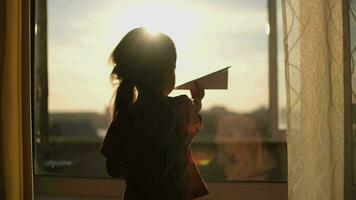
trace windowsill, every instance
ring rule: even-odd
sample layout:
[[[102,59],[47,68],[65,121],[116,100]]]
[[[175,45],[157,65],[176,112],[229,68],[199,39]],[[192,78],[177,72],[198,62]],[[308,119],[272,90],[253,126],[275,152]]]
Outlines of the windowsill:
[[[76,200],[85,199],[98,200],[96,199],[105,200],[116,199],[121,198],[124,190],[124,185],[123,181],[116,180],[105,178],[100,178],[96,179],[90,178],[75,178],[59,177],[35,176],[35,191],[36,199],[45,200],[52,200],[71,199]],[[215,200],[241,199],[248,200],[283,200],[287,199],[287,183],[279,182],[206,182],[210,190],[210,194],[205,197],[199,198],[202,200],[214,199]]]

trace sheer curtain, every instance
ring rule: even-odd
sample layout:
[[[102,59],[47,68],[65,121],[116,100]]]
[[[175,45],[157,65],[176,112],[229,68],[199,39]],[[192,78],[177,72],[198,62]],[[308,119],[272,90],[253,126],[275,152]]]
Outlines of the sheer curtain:
[[[288,152],[288,200],[302,199],[307,200],[344,200],[344,113],[343,56],[343,27],[342,4],[348,1],[336,0],[283,0],[283,15],[287,94],[288,124],[287,136]]]

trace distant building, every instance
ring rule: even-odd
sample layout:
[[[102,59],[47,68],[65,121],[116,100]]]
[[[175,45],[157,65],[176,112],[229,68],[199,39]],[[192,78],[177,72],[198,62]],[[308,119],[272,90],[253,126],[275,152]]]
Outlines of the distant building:
[[[70,140],[79,142],[94,141],[92,142],[99,141],[99,131],[107,129],[109,123],[106,114],[102,114],[91,112],[65,112],[61,113],[49,113],[49,124],[50,128],[49,133],[49,138],[53,140],[67,141]]]

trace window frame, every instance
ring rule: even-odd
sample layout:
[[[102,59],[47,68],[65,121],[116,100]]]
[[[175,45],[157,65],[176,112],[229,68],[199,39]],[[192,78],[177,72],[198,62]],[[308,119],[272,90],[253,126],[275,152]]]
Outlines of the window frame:
[[[32,98],[33,94],[32,87],[32,67],[33,63],[32,44],[32,22],[31,1],[25,0],[20,0],[22,13],[21,18],[21,31],[22,29],[21,38],[21,102],[22,138],[23,143],[22,145],[23,167],[22,165],[23,181],[23,197],[30,200],[35,199],[33,191],[34,187],[34,179],[33,156],[32,129]]]
[[[123,181],[105,178],[81,178],[61,177],[37,176],[35,178],[36,185],[35,192],[37,198],[44,199],[47,197],[56,197],[60,198],[69,197],[80,197],[88,199],[88,197],[104,199],[117,199],[122,197],[125,185]],[[226,200],[230,199],[277,200],[283,200],[287,199],[287,184],[283,182],[246,182],[206,182],[211,193],[208,195],[198,199],[205,200],[213,199]]]
[[[352,111],[355,107],[352,103],[352,82],[351,63],[350,54],[351,50],[350,15],[350,7],[349,0],[343,0],[342,8],[343,10],[343,28],[344,58],[343,62],[344,66],[344,121],[345,143],[344,159],[345,161],[344,171],[345,169],[344,178],[344,188],[345,200],[355,199],[356,195],[356,186],[353,179],[353,148],[354,144],[353,137],[353,127]]]
[[[286,142],[286,130],[279,129],[279,106],[278,85],[279,81],[278,72],[278,68],[281,66],[278,66],[278,51],[277,36],[278,38],[277,29],[278,24],[277,21],[277,7],[276,0],[268,0],[268,20],[270,31],[268,39],[268,51],[269,73],[269,107],[271,111],[270,114],[270,122],[271,126],[270,130],[271,134],[271,142]]]
[[[34,102],[30,101],[34,98],[34,40],[35,14],[35,0],[27,1],[23,0],[23,5],[27,7],[28,13],[24,13],[24,21],[29,24],[23,26],[28,28],[28,38],[23,38],[23,42],[31,45],[27,48],[28,52],[23,54],[29,63],[23,63],[24,68],[23,91],[24,100],[23,109],[23,118],[26,125],[24,127],[29,133],[30,138],[26,138],[24,153],[29,159],[24,160],[27,164],[25,168],[28,174],[30,170],[33,176],[33,180],[29,181],[27,185],[32,187],[25,188],[25,192],[34,191],[35,198],[44,199],[48,197],[81,197],[86,200],[89,197],[105,199],[109,199],[121,197],[124,189],[124,185],[123,181],[106,178],[92,178],[64,177],[40,175],[34,175],[33,158],[36,158],[35,151],[25,151],[29,149],[36,149],[31,145],[35,144],[33,132],[34,121],[30,121],[34,119]],[[287,199],[287,181],[260,182],[248,181],[228,182],[213,182],[209,181],[207,184],[212,194],[199,199],[218,199],[222,200],[226,199],[248,199],[281,200]],[[286,143],[286,137],[285,130],[278,130],[278,92],[277,88],[278,84],[277,41],[276,0],[268,0],[268,19],[270,26],[270,33],[268,39],[269,51],[268,55],[269,65],[269,102],[271,130],[271,138],[266,142],[281,143]],[[34,181],[34,187],[31,186]]]

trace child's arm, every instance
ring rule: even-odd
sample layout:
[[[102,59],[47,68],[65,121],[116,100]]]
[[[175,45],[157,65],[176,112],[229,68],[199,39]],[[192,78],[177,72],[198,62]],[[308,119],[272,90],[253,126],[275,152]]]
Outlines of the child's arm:
[[[194,157],[192,153],[190,146],[189,149],[189,162],[187,166],[188,179],[187,182],[190,192],[191,190],[191,195],[193,198],[197,198],[205,195],[209,193],[209,191],[200,174],[196,164],[195,165]],[[193,106],[194,108],[192,113],[191,111],[191,118],[195,119],[195,123],[191,124],[190,127],[195,127],[190,130],[194,135],[198,132],[202,125],[202,120],[199,114],[199,113],[202,108],[202,104],[201,102],[204,97],[205,93],[203,89],[201,88],[199,84],[195,83],[195,87],[190,91],[191,93]]]
[[[201,129],[202,125],[202,121],[201,117],[199,113],[202,107],[202,103],[201,102],[205,94],[203,89],[196,83],[194,88],[190,90],[192,99],[185,95],[181,95],[173,98],[172,105],[173,109],[174,109],[177,116],[182,119],[183,124],[182,125],[188,135],[184,135],[186,144],[190,144],[193,138],[198,132]]]
[[[194,137],[198,132],[200,129],[202,125],[202,120],[200,115],[199,114],[200,111],[202,107],[202,103],[201,102],[205,94],[204,90],[196,83],[194,88],[190,90],[192,98],[192,100],[188,108],[188,124],[187,122],[188,128],[187,126],[189,134]]]

